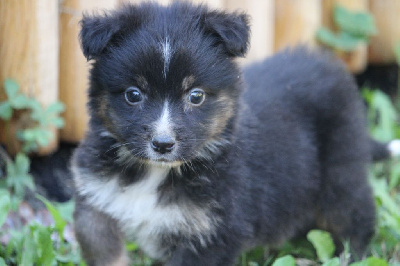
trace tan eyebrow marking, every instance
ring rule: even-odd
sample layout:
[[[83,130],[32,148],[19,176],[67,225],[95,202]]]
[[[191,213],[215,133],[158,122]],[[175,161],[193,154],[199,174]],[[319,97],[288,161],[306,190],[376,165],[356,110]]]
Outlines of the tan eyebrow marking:
[[[141,89],[147,89],[148,87],[148,83],[145,77],[141,75],[138,75],[136,78],[136,80],[138,84]]]
[[[192,75],[188,76],[183,79],[182,85],[182,88],[185,90],[189,90],[192,86],[195,81],[195,77]]]

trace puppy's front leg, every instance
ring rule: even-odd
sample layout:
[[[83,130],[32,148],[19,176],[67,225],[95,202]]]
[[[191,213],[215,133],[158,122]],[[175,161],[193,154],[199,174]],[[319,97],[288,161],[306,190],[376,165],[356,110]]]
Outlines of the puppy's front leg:
[[[83,198],[77,197],[74,215],[75,223],[75,233],[78,241],[81,247],[83,257],[88,265],[93,266],[111,265],[116,266],[123,266],[128,265],[128,258],[125,249],[122,234],[117,225],[117,222],[109,216],[96,210],[85,202]]]

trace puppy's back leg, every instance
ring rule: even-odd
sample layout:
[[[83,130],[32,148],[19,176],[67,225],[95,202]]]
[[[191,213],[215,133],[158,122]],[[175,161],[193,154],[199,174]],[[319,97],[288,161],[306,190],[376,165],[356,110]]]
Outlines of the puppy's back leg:
[[[123,238],[115,220],[103,213],[96,210],[84,202],[84,199],[77,197],[74,215],[75,223],[75,233],[78,241],[81,247],[83,257],[88,265],[103,266],[101,265],[123,266],[128,265],[128,258],[125,250]]]
[[[331,232],[335,240],[337,247],[337,252],[341,252],[343,248],[340,243],[349,239],[351,251],[357,258],[361,258],[374,232],[375,216],[375,208],[370,188],[365,184],[354,182],[346,182],[346,178],[354,178],[354,174],[361,176],[365,174],[360,168],[366,167],[363,164],[353,163],[350,165],[333,165],[325,169],[323,178],[330,179],[337,178],[341,180],[326,182],[320,200],[320,207],[317,220],[320,228]]]
[[[325,122],[323,131],[320,137],[321,187],[320,202],[319,209],[317,213],[317,220],[320,228],[331,232],[337,243],[339,243],[344,240],[350,240],[350,247],[353,254],[356,258],[362,256],[374,232],[375,218],[375,207],[370,186],[367,180],[367,166],[370,161],[369,139],[365,130],[362,117],[356,108],[344,113],[339,113],[335,118],[330,121]]]

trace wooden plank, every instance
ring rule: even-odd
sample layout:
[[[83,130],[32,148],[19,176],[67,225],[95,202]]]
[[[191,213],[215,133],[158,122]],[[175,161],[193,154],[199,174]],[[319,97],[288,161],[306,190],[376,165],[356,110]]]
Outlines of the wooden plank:
[[[275,2],[275,35],[274,50],[277,51],[289,46],[294,46],[299,44],[314,45],[315,43],[315,34],[317,30],[321,25],[321,14],[322,8],[320,0],[279,0]]]
[[[78,40],[79,28],[78,23],[81,18],[82,8],[79,0],[67,0],[62,2],[60,16],[60,77],[59,81],[60,89],[60,100],[66,104],[67,108],[63,115],[65,122],[65,126],[61,131],[61,139],[65,141],[76,142],[83,138],[88,118],[85,106],[86,106],[87,97],[86,93],[88,85],[88,65],[80,49],[80,45]]]
[[[139,3],[145,2],[149,2],[146,0],[118,0],[118,4],[120,5],[124,3],[141,4]],[[158,0],[154,2],[157,2],[163,5],[167,5],[171,3],[172,2],[174,1],[172,0]]]
[[[250,49],[245,59],[241,61],[244,64],[261,59],[272,54],[274,49],[274,10],[275,0],[268,0],[264,1],[254,0],[249,0],[245,1],[239,0],[226,0],[225,7],[229,10],[243,11],[250,15],[251,19],[251,32]]]
[[[369,0],[335,0],[336,3],[345,7],[350,10],[359,11],[367,11],[368,9]]]
[[[60,41],[60,77],[59,81],[60,89],[60,99],[65,103],[67,107],[66,111],[63,115],[66,121],[65,127],[61,131],[61,140],[72,142],[77,142],[83,138],[87,127],[88,117],[86,108],[88,81],[88,74],[89,64],[83,56],[78,38],[80,29],[79,22],[82,17],[82,12],[92,12],[96,10],[113,9],[117,4],[117,0],[65,0],[61,2],[60,22],[61,26]]]
[[[394,47],[400,43],[400,0],[370,0],[370,9],[375,18],[376,23],[378,31],[378,35],[371,38],[369,49],[369,53],[368,58],[369,62],[377,64],[394,63],[396,59],[394,51]]]
[[[224,0],[156,0],[158,1],[154,1],[163,5],[167,5],[173,2],[185,1],[194,3],[195,4],[205,4],[210,7],[213,8],[222,8],[223,6]],[[119,0],[119,4],[128,3],[138,4],[144,2],[149,2],[146,0]]]
[[[222,9],[224,6],[224,0],[185,0],[191,2],[195,4],[204,4],[210,7],[211,8],[218,9]],[[180,0],[175,0],[175,2],[178,2]]]
[[[13,78],[20,84],[21,90],[25,95],[36,98],[43,106],[45,106],[58,100],[58,5],[57,1],[51,0],[26,0],[14,1],[0,0],[0,79],[1,85],[6,78]],[[8,138],[5,133],[4,124],[1,124],[0,134],[3,142],[7,141],[9,145],[11,154],[18,150],[20,145],[13,137],[15,132],[10,132]],[[57,139],[54,139],[48,147],[40,151],[42,154],[52,152],[57,146]],[[17,130],[26,127],[25,123],[19,124],[14,121],[11,126],[12,129]],[[0,92],[0,99],[4,101],[5,97],[3,92]]]

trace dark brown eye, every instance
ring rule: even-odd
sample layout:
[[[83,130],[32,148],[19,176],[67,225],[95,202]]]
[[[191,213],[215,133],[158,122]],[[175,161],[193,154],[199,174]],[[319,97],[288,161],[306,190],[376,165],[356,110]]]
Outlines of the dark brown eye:
[[[196,105],[200,105],[204,102],[205,98],[205,93],[202,89],[194,88],[196,89],[192,89],[189,93],[189,99],[188,99],[191,104]]]
[[[125,92],[125,99],[129,105],[130,104],[133,105],[138,103],[142,101],[143,100],[143,96],[140,90],[136,87],[129,87]]]

